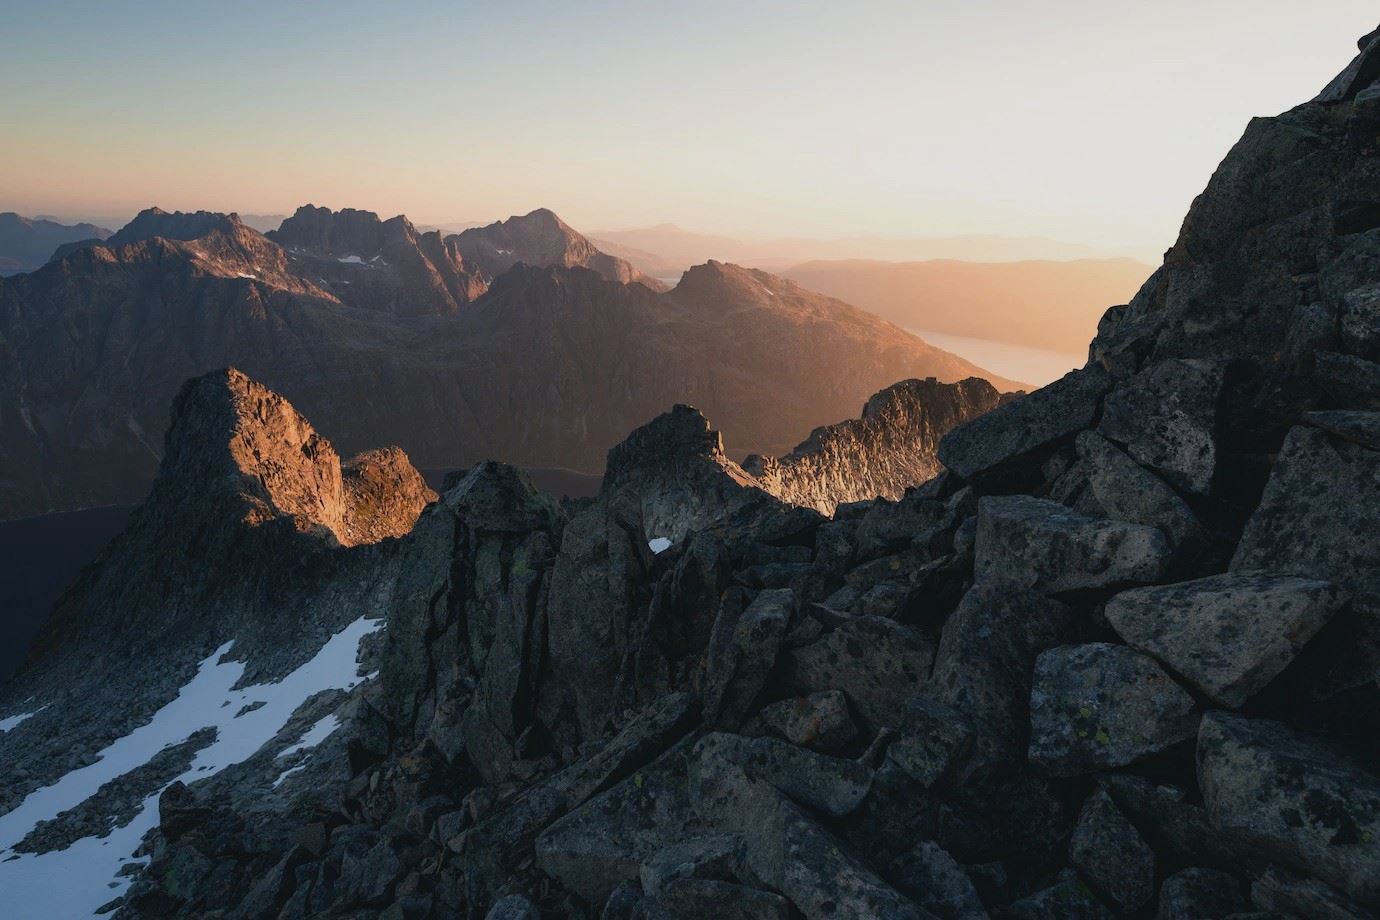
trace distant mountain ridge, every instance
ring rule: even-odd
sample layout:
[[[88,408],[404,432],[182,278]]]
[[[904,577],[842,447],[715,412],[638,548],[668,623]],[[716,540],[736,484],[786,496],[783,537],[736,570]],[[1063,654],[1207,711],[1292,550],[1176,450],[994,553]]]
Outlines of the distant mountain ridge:
[[[419,234],[406,219],[316,208],[298,211],[270,239],[231,215],[145,211],[106,245],[82,246],[34,272],[0,282],[0,338],[10,359],[0,363],[0,518],[137,501],[153,479],[170,401],[183,380],[229,364],[242,368],[330,427],[345,452],[398,443],[421,469],[455,468],[493,457],[524,466],[600,470],[608,448],[668,405],[689,401],[710,412],[741,451],[769,454],[787,451],[803,431],[850,416],[872,393],[901,379],[933,376],[949,382],[980,374],[1006,390],[1018,387],[862,311],[769,274],[715,262],[691,269],[670,292],[621,278],[627,271],[547,211],[461,235]],[[511,258],[514,265],[490,280],[489,273]]]
[[[30,271],[44,264],[59,246],[81,240],[103,239],[113,234],[110,230],[88,223],[68,225],[44,218],[27,218],[13,212],[0,213],[0,275]]]

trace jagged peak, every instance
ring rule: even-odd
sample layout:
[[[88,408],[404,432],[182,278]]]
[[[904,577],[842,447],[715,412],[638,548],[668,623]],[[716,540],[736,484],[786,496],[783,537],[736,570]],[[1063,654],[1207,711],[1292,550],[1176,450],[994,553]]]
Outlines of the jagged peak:
[[[122,246],[157,238],[181,241],[189,241],[203,238],[217,232],[233,237],[243,233],[259,234],[243,224],[236,213],[226,213],[202,210],[194,212],[169,212],[155,206],[141,211],[128,223],[105,241],[105,246]]]
[[[238,522],[255,527],[286,519],[298,532],[329,535],[341,544],[352,545],[405,534],[425,503],[435,497],[399,447],[363,453],[343,465],[335,449],[287,399],[235,368],[229,366],[188,380],[174,400],[156,492],[170,493],[178,501],[189,495],[212,508],[234,505]]]

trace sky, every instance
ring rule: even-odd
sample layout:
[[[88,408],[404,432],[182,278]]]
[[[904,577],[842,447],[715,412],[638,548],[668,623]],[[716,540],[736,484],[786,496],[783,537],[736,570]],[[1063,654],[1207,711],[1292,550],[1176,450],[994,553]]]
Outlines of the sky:
[[[282,214],[303,203],[408,214],[417,223],[487,221],[548,206],[581,230],[618,229],[669,222],[697,230],[761,236],[1038,235],[1152,259],[1172,243],[1186,208],[1253,115],[1273,115],[1312,97],[1355,53],[1355,40],[1378,24],[1373,0],[875,0],[871,2],[438,2],[87,2],[0,0],[0,209],[70,218],[127,215],[145,206]]]

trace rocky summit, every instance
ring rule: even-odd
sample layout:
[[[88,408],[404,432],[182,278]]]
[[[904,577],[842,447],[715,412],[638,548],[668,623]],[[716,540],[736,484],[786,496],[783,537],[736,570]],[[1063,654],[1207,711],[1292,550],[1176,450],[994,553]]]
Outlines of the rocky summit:
[[[1312,102],[1251,124],[1195,203],[1162,267],[1131,303],[1108,310],[1083,368],[1032,394],[1006,400],[978,383],[904,382],[782,456],[734,463],[707,417],[683,404],[645,424],[611,451],[598,497],[556,503],[514,468],[489,461],[452,475],[431,503],[402,457],[389,453],[346,463],[287,404],[233,371],[192,381],[177,400],[158,483],[126,532],[59,606],[44,645],[0,696],[0,754],[7,780],[0,818],[0,889],[9,898],[131,918],[797,918],[1375,918],[1380,906],[1380,346],[1380,30],[1362,39],[1360,56]],[[689,273],[674,296],[711,308],[703,291],[730,281],[762,302],[783,292],[757,274],[713,264]]]

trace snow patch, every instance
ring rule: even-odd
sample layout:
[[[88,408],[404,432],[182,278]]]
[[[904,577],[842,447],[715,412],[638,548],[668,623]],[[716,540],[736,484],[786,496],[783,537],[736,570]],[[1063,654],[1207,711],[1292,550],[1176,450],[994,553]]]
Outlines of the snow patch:
[[[284,758],[300,751],[316,747],[339,727],[339,721],[333,712],[324,717],[312,726],[297,743],[279,753],[276,758]]]
[[[25,721],[47,708],[46,705],[34,711],[21,714],[0,720],[0,733],[4,733],[13,729]]]
[[[340,263],[360,265],[365,264],[364,260],[359,255],[348,255],[337,259]]]
[[[662,537],[652,538],[647,544],[653,554],[659,554],[670,548],[672,542],[670,539]]]
[[[66,849],[42,854],[15,854],[12,848],[40,823],[82,803],[109,781],[147,763],[165,747],[183,742],[202,728],[215,728],[216,741],[198,751],[187,770],[177,779],[190,784],[245,760],[274,738],[303,701],[324,690],[349,690],[366,679],[359,676],[357,661],[361,639],[381,628],[383,621],[360,618],[329,639],[314,657],[279,681],[233,689],[245,672],[245,663],[221,660],[234,645],[227,642],[201,663],[195,676],[152,719],[102,750],[92,764],[69,772],[55,783],[32,792],[13,810],[0,816],[0,891],[5,892],[6,907],[14,916],[78,918],[93,917],[97,909],[124,892],[133,879],[115,875],[158,820],[157,803],[161,789],[145,799],[138,814],[127,824],[112,829],[106,836],[81,838]],[[323,718],[304,735],[296,750],[319,743],[336,728]],[[264,705],[236,716],[245,705],[261,701]]]

